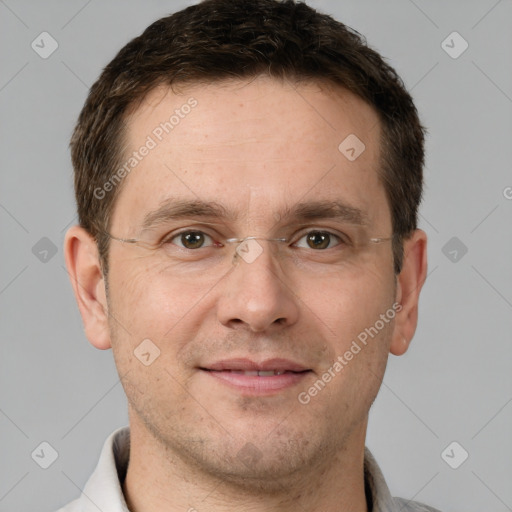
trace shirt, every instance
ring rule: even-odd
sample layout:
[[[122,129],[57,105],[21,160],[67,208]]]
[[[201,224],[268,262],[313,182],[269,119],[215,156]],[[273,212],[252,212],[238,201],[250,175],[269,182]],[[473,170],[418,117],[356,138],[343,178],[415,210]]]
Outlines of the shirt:
[[[100,510],[104,512],[130,512],[123,495],[122,486],[127,471],[130,449],[130,431],[128,426],[113,431],[105,442],[96,468],[86,484],[80,497],[61,508],[56,512],[96,512]],[[392,497],[379,467],[369,450],[365,448],[364,462],[365,484],[369,511],[374,512],[439,512],[438,510],[417,502]]]

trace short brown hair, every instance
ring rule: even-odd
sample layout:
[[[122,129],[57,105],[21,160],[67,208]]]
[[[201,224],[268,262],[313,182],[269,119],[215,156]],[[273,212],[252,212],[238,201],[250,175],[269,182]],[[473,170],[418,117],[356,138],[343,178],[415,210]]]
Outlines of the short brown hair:
[[[400,272],[403,258],[403,241],[417,226],[417,212],[422,194],[424,154],[424,129],[421,125],[412,99],[398,75],[377,52],[367,46],[365,39],[356,31],[302,3],[290,0],[206,0],[152,23],[141,35],[127,44],[106,67],[92,87],[79,117],[70,144],[75,176],[75,191],[80,223],[97,241],[103,268],[107,272],[108,236],[111,215],[121,186],[109,187],[108,193],[102,188],[114,175],[121,163],[125,133],[124,120],[128,112],[134,109],[152,89],[160,85],[170,86],[194,83],[209,83],[229,78],[248,79],[264,74],[277,78],[299,81],[323,81],[345,88],[364,100],[375,109],[382,124],[382,160],[379,172],[390,206],[394,238],[393,245],[395,274]],[[99,198],[97,190],[104,190]]]

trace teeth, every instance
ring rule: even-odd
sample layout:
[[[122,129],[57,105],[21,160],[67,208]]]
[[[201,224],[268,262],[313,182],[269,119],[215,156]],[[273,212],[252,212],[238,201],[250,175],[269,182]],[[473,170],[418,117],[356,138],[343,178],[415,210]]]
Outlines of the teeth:
[[[262,376],[262,377],[278,375],[282,375],[285,371],[272,370],[266,371],[247,371],[235,370],[231,370],[232,373],[249,376]]]
[[[269,370],[271,371],[259,371],[258,374],[260,376],[267,376],[280,375],[284,373],[285,372],[279,371],[275,371]]]

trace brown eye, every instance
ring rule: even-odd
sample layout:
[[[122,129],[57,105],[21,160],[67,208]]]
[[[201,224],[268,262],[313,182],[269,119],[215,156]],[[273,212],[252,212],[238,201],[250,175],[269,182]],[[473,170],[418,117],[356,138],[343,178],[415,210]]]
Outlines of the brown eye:
[[[326,233],[316,232],[318,233],[311,233],[307,235],[307,242],[310,247],[314,249],[324,249],[328,247],[330,242],[330,235]]]
[[[212,238],[201,231],[185,231],[180,233],[173,237],[170,241],[181,247],[188,249],[195,249],[202,248],[207,240]]]
[[[329,232],[323,231],[311,231],[302,237],[296,244],[298,247],[307,248],[318,250],[323,250],[332,247],[335,241],[334,245],[338,245],[341,241],[340,237]],[[299,242],[305,239],[307,246]]]

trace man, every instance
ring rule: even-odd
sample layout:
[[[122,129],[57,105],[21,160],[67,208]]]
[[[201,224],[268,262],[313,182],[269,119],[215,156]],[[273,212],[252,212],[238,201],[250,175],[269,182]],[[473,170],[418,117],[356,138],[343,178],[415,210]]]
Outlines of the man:
[[[412,101],[395,72],[350,29],[305,5],[288,0],[208,0],[158,21],[120,51],[92,87],[71,141],[80,226],[71,227],[65,241],[66,261],[88,339],[97,349],[111,349],[128,400],[130,426],[114,432],[106,441],[100,460],[81,497],[60,510],[118,512],[201,511],[432,511],[428,506],[392,498],[377,464],[365,446],[368,413],[380,387],[389,353],[404,354],[416,329],[419,294],[426,275],[426,234],[417,228],[417,210],[422,195],[423,129]]]

